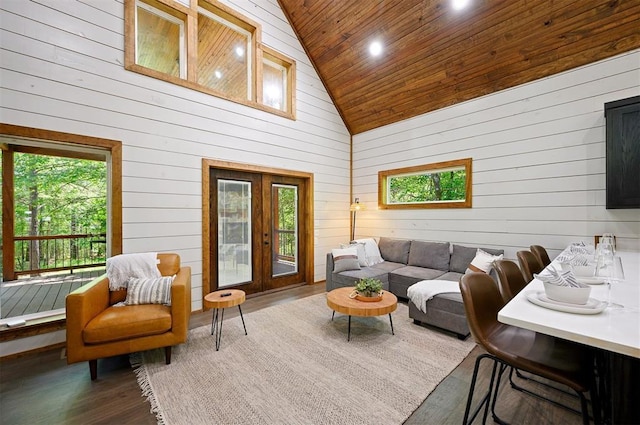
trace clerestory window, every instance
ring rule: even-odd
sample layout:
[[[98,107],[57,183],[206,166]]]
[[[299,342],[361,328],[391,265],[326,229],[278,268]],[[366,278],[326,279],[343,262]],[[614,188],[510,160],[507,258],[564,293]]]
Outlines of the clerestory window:
[[[290,118],[295,120],[295,61],[261,44],[261,26],[231,9],[213,0],[201,0],[190,3],[184,0],[125,0],[125,69],[180,85]]]

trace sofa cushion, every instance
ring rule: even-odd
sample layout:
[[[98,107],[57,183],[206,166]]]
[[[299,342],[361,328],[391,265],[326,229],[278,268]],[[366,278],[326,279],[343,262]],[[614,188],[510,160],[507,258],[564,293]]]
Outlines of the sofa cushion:
[[[359,270],[360,268],[359,260],[358,259],[357,249],[355,246],[350,248],[340,249],[333,249],[332,252],[334,263],[334,272],[340,272],[350,270]]]
[[[382,257],[385,261],[389,261],[397,263],[407,264],[411,245],[411,240],[404,240],[381,237],[378,246]]]
[[[83,341],[87,344],[96,344],[145,336],[161,334],[170,331],[172,326],[171,307],[158,304],[145,304],[132,306],[110,307],[104,310],[89,322],[82,332]]]
[[[437,278],[440,280],[447,280],[459,282],[460,278],[465,274],[462,273],[452,272],[448,272]]]
[[[403,298],[407,298],[407,288],[421,280],[427,280],[438,279],[444,272],[440,270],[430,269],[412,266],[406,266],[397,269],[389,273],[389,290],[399,297]]]
[[[444,271],[449,271],[449,263],[450,259],[449,246],[449,242],[443,243],[416,241],[411,241],[411,249],[409,255],[408,265]]]
[[[355,286],[357,281],[363,278],[372,278],[379,279],[383,285],[383,289],[388,290],[388,272],[371,267],[367,267],[359,270],[346,271],[339,273],[333,273],[332,278],[333,288],[349,286]]]
[[[477,247],[468,247],[454,244],[450,262],[449,270],[455,272],[464,274],[469,265],[476,255],[477,251]],[[484,251],[490,254],[495,255],[504,254],[504,250],[481,248]]]

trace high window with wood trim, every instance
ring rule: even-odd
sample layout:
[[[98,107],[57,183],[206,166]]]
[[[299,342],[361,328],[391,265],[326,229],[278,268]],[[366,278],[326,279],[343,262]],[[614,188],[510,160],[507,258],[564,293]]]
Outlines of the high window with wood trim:
[[[295,120],[295,61],[261,43],[261,26],[228,7],[213,0],[195,0],[189,1],[169,0],[125,0],[125,68],[129,70],[289,118]]]
[[[472,158],[465,159],[455,160],[390,170],[380,171],[378,175],[379,209],[449,208],[472,208]]]

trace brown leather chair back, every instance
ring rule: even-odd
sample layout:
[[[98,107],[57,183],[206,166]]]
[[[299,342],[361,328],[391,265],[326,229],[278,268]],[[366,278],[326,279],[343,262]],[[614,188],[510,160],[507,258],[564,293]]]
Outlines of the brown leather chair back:
[[[466,274],[462,276],[459,283],[464,305],[466,315],[471,333],[478,344],[484,347],[490,346],[489,338],[493,329],[500,325],[496,318],[499,311],[505,304],[495,281],[490,275],[478,272]]]
[[[518,261],[523,274],[527,282],[533,281],[533,275],[541,272],[545,268],[542,264],[531,252],[527,251],[518,251],[517,254]]]
[[[545,248],[539,245],[530,245],[530,250],[536,257],[544,267],[545,267],[551,263],[551,261]]]
[[[499,286],[504,302],[507,303],[524,288],[527,284],[521,271],[517,264],[508,260],[500,260],[495,262],[494,266],[499,278]]]

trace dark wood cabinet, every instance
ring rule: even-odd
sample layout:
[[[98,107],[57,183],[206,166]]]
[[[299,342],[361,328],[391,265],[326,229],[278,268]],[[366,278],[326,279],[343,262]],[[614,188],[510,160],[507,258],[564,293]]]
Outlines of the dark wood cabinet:
[[[606,209],[640,208],[640,95],[631,98],[605,103],[606,131]]]

